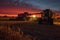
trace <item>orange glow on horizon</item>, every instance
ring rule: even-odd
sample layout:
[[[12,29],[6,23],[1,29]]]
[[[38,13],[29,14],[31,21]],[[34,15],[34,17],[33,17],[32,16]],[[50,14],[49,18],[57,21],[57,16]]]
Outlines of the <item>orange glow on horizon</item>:
[[[28,12],[30,14],[37,13],[41,13],[39,12],[41,11],[32,9],[26,8],[19,7],[21,8],[9,6],[7,7],[0,7],[0,12],[3,12],[1,13],[0,14],[0,16],[16,16],[21,13]]]
[[[0,14],[0,16],[4,16],[11,17],[17,17],[19,15],[12,15],[4,14]]]

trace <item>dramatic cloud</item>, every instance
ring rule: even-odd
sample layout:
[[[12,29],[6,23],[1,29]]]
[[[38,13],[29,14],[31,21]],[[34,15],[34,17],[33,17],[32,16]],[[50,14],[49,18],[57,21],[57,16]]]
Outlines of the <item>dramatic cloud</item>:
[[[36,12],[34,11],[38,12],[41,10],[37,8],[38,7],[31,4],[26,3],[27,0],[3,0],[5,1],[0,1],[0,8],[1,10],[0,11],[5,12],[26,12],[24,11],[31,12]]]
[[[34,13],[34,11],[37,12],[38,12],[42,9],[44,9],[49,8],[53,10],[57,10],[60,11],[60,0],[0,0],[0,8],[1,10],[0,11],[4,12],[2,11],[7,12],[22,12],[26,11],[31,12],[33,11]]]

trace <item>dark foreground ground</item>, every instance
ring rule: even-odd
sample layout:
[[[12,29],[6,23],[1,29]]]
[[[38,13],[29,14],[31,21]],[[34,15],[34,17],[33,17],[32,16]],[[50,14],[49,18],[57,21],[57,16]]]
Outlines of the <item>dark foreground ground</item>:
[[[33,23],[25,22],[13,21],[15,22],[11,21],[0,21],[0,40],[60,40],[60,26],[53,25],[41,24]]]

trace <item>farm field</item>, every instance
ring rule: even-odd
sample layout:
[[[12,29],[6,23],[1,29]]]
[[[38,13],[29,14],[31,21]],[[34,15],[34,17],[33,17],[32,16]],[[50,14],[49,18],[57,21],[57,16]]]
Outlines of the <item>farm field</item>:
[[[60,26],[54,25],[41,24],[28,22],[18,21],[0,21],[0,40],[60,40]]]

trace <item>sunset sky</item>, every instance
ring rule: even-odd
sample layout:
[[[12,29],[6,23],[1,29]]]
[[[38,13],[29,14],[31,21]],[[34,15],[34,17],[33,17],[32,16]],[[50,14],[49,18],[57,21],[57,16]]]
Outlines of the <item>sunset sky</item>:
[[[53,10],[60,11],[60,0],[0,0],[0,14],[2,14],[2,15],[5,14],[14,14],[12,15],[25,12],[34,13],[39,12],[43,9],[51,8],[49,9]],[[1,12],[2,12],[3,13],[1,13]]]

